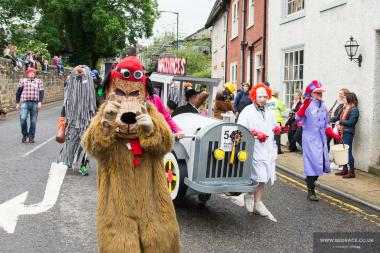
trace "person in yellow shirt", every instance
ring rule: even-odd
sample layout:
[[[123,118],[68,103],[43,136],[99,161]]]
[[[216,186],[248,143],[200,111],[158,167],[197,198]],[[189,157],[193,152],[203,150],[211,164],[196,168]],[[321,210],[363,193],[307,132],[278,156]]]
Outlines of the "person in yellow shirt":
[[[272,96],[270,100],[268,100],[267,104],[270,110],[274,113],[276,121],[277,121],[280,126],[284,126],[285,124],[284,119],[282,115],[286,109],[286,108],[283,102],[278,99],[278,97],[279,93],[277,91],[273,91],[273,92]],[[276,134],[274,138],[277,144],[278,150],[278,154],[282,154],[283,153],[281,149],[281,136]]]

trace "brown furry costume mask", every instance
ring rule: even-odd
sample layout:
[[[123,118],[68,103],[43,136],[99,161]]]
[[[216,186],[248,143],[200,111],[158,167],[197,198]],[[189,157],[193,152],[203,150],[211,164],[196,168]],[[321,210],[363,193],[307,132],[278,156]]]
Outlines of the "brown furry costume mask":
[[[129,139],[133,139],[138,137],[138,127],[136,121],[136,115],[141,113],[142,107],[146,107],[146,78],[143,67],[137,57],[127,57],[120,61],[112,71],[106,77],[103,84],[103,88],[108,99],[111,94],[115,94],[119,103],[121,103],[121,107],[117,116],[115,126],[119,137]]]

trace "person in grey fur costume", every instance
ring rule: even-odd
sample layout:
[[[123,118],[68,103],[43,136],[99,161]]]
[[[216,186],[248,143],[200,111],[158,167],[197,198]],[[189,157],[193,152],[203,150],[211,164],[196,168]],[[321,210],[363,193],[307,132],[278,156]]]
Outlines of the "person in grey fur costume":
[[[62,162],[68,166],[68,168],[77,169],[84,175],[88,175],[88,165],[89,161],[86,153],[81,146],[81,137],[89,125],[91,120],[95,115],[97,110],[96,103],[96,94],[93,79],[90,68],[84,65],[76,66],[66,81],[64,91],[64,103],[61,114],[60,122],[64,124],[64,143],[59,158],[59,162]]]

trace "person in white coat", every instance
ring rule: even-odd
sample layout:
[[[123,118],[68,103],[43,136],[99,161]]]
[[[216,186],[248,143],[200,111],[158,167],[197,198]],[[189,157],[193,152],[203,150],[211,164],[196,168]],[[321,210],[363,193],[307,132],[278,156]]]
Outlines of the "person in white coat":
[[[259,183],[256,193],[249,193],[245,194],[244,199],[245,205],[248,211],[256,213],[262,216],[271,216],[273,220],[275,220],[273,216],[265,206],[262,201],[262,196],[264,192],[264,185],[269,182],[273,185],[276,179],[275,168],[275,161],[277,158],[277,147],[274,138],[274,134],[281,134],[285,132],[285,128],[278,125],[274,113],[270,110],[266,104],[273,94],[270,88],[263,84],[257,84],[250,92],[249,96],[253,103],[244,108],[240,115],[237,123],[248,128],[257,139],[254,144],[253,161],[253,169],[250,177],[255,181]]]

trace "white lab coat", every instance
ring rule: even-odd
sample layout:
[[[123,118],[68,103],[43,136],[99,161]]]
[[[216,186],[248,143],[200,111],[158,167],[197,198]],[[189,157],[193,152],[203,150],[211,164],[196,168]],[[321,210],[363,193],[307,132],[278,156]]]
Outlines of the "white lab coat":
[[[266,105],[265,108],[264,114],[258,110],[255,104],[250,105],[245,107],[239,115],[238,121],[237,123],[244,126],[250,130],[255,129],[264,133],[269,137],[265,142],[261,143],[257,140],[255,140],[253,156],[253,169],[251,174],[251,178],[257,182],[261,182],[266,183],[270,180],[272,185],[276,179],[275,170],[275,161],[277,158],[277,146],[274,140],[274,135],[273,130],[278,124],[273,113]]]

